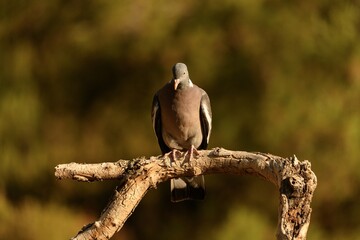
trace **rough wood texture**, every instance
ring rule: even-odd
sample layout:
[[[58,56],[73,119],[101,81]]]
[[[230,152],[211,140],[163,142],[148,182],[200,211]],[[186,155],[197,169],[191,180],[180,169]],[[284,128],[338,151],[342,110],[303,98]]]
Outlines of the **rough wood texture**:
[[[58,165],[55,169],[55,176],[59,179],[67,178],[82,181],[88,181],[112,179],[120,179],[121,183],[115,191],[114,195],[109,204],[103,211],[98,221],[84,227],[73,239],[109,239],[120,229],[149,189],[154,188],[160,183],[175,177],[220,173],[257,176],[273,183],[279,190],[279,211],[277,235],[277,239],[296,240],[306,239],[307,231],[310,223],[311,209],[310,205],[317,182],[316,176],[311,170],[311,163],[305,160],[301,162],[295,157],[283,158],[269,154],[227,150],[222,148],[214,148],[216,149],[199,151],[199,155],[190,161],[182,154],[175,163],[170,163],[169,155],[131,160],[120,160],[114,163],[84,164],[71,163]]]

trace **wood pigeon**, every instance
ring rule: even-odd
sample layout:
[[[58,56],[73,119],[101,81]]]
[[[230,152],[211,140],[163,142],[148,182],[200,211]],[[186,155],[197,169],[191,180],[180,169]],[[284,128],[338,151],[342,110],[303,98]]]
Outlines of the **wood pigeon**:
[[[196,149],[202,150],[207,148],[211,131],[212,119],[212,115],[209,97],[205,91],[191,82],[186,64],[181,63],[177,63],[172,67],[173,78],[154,95],[152,106],[152,119],[153,127],[161,149],[162,154],[172,151],[173,160],[175,160],[175,151],[188,151],[190,160]],[[200,200],[204,199],[205,193],[205,187],[204,176],[191,177],[171,179],[171,201],[177,202],[189,199]]]

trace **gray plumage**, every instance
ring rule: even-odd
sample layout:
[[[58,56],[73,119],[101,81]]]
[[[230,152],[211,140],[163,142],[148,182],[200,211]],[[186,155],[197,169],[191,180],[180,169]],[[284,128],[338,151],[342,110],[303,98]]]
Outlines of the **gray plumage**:
[[[192,151],[192,146],[197,149],[201,150],[207,148],[211,131],[211,127],[212,115],[209,97],[205,91],[194,84],[190,80],[188,71],[186,65],[182,63],[176,63],[172,69],[173,77],[168,83],[155,94],[152,106],[152,117],[153,127],[158,140],[159,145],[163,154],[167,153],[175,149],[182,151],[188,150]],[[196,176],[198,177],[171,179],[171,200],[176,202],[188,199],[195,199],[199,200],[204,198],[205,194],[205,185],[203,176]]]

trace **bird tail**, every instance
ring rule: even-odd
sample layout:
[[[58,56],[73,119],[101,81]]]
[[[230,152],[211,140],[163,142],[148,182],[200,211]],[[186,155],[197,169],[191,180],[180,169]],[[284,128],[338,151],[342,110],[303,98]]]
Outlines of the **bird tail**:
[[[189,178],[179,178],[171,179],[171,201],[174,202],[178,202],[186,200],[203,200],[205,196],[205,185],[204,176],[203,175]]]

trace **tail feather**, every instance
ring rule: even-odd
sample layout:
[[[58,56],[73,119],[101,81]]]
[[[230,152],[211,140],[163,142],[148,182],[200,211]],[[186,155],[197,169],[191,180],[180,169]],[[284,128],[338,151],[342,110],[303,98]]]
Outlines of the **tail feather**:
[[[171,179],[171,201],[173,202],[177,202],[191,199],[192,200],[203,200],[205,196],[205,185],[204,176],[195,176],[197,177],[187,178],[181,178]]]

